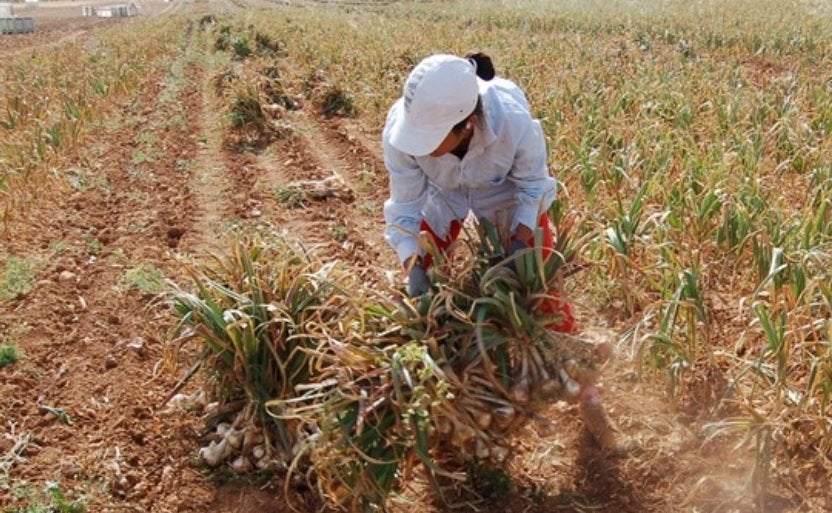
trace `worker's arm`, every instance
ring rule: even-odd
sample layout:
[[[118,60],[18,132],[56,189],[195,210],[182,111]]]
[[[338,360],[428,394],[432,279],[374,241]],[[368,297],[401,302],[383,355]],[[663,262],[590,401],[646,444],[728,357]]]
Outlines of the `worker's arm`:
[[[517,186],[515,197],[517,205],[511,229],[515,238],[525,241],[533,239],[533,230],[537,225],[539,215],[554,201],[557,185],[556,180],[549,175],[547,163],[547,154],[544,136],[539,121],[531,119],[526,130],[519,142],[512,168],[507,178]]]
[[[387,226],[385,234],[385,238],[397,253],[400,262],[404,264],[409,263],[409,259],[419,254],[418,236],[420,224],[423,218],[422,209],[427,197],[428,183],[427,177],[414,158],[395,149],[385,141],[384,147],[385,159],[385,165],[389,174],[390,198],[384,203],[384,215]]]

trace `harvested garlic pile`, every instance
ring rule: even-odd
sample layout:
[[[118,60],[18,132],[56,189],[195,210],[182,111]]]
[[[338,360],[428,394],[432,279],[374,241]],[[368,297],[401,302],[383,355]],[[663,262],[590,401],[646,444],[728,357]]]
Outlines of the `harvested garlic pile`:
[[[215,433],[211,436],[215,439],[199,450],[199,456],[209,467],[216,467],[233,458],[230,465],[235,472],[243,473],[256,469],[265,469],[274,466],[274,459],[267,447],[265,438],[262,429],[250,425],[246,427],[236,428],[227,423],[221,423],[216,426]]]

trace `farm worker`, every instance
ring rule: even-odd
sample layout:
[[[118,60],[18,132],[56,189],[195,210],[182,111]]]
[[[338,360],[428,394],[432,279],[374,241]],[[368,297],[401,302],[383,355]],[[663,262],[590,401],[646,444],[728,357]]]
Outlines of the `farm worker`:
[[[513,82],[496,76],[490,57],[475,53],[465,58],[444,54],[426,57],[410,73],[404,85],[403,96],[394,103],[388,114],[382,136],[385,164],[390,176],[390,198],[383,204],[387,227],[385,237],[396,252],[408,275],[407,291],[412,298],[428,291],[431,285],[426,271],[431,264],[431,255],[421,252],[418,238],[420,233],[427,233],[441,252],[447,250],[457,237],[468,214],[494,222],[498,212],[511,212],[511,242],[508,252],[512,254],[534,244],[534,226],[542,228],[544,257],[552,252],[553,239],[547,210],[555,199],[558,182],[548,173],[546,144],[540,122],[532,117],[524,92]],[[603,447],[616,450],[614,431],[599,400],[597,388],[593,383],[581,390],[579,406],[585,425]],[[574,333],[577,328],[571,305],[562,299],[555,297],[541,306],[546,314],[560,313],[562,321],[550,328],[556,331]]]
[[[553,246],[551,224],[546,211],[555,199],[557,182],[548,172],[545,140],[539,121],[533,118],[524,92],[513,82],[496,76],[490,57],[475,53],[465,58],[437,53],[426,58],[413,69],[404,85],[404,95],[390,108],[383,133],[384,158],[390,177],[390,197],[385,203],[386,239],[396,251],[408,274],[407,292],[412,297],[423,295],[431,286],[426,271],[432,263],[432,257],[420,251],[417,237],[420,232],[426,232],[443,253],[459,236],[464,220],[471,211],[477,218],[494,222],[498,212],[510,212],[512,233],[509,256],[534,244],[534,226],[542,228],[544,256],[548,256]],[[575,332],[577,327],[570,303],[554,298],[541,306],[546,314],[561,313],[562,322],[551,328],[561,332]]]

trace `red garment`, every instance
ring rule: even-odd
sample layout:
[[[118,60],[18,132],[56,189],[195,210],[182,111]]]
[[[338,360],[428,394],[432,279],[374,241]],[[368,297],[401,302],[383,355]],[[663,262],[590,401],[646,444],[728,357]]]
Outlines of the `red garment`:
[[[450,246],[458,237],[461,232],[462,225],[460,221],[456,220],[453,220],[449,228],[447,237],[443,239],[440,239],[429,225],[423,220],[420,226],[420,231],[428,232],[434,244],[442,254],[447,256],[447,251]],[[427,252],[422,259],[422,264],[425,269],[430,268],[433,262],[433,255]]]
[[[551,298],[539,302],[538,306],[539,312],[545,315],[551,315],[560,314],[564,319],[559,323],[554,323],[547,326],[550,330],[561,333],[577,333],[578,325],[573,313],[572,305],[567,301],[561,299],[556,291],[550,292]],[[458,220],[452,221],[446,238],[440,239],[424,219],[420,226],[420,230],[429,233],[436,247],[444,254],[450,246],[459,236],[462,226],[462,222]],[[545,260],[552,254],[554,246],[551,224],[547,214],[543,213],[539,216],[538,225],[543,230],[542,251]],[[422,264],[426,270],[433,264],[433,255],[427,254],[423,257]],[[524,241],[529,246],[534,246],[534,238]]]

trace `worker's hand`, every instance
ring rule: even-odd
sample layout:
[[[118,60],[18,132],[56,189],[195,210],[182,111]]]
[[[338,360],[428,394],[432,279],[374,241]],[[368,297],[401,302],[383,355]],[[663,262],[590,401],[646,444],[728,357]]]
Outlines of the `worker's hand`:
[[[431,284],[426,272],[422,265],[417,263],[411,267],[408,273],[407,293],[412,298],[421,296],[430,290]]]

